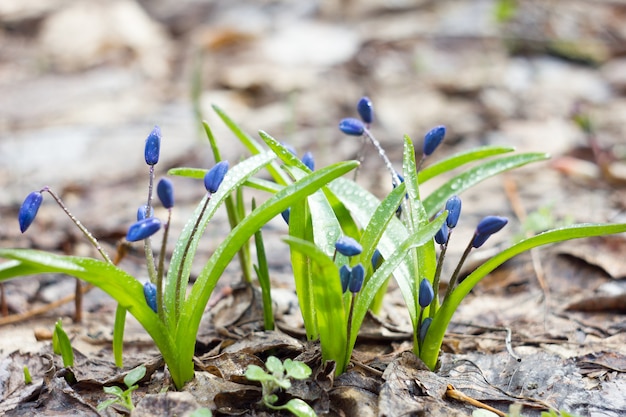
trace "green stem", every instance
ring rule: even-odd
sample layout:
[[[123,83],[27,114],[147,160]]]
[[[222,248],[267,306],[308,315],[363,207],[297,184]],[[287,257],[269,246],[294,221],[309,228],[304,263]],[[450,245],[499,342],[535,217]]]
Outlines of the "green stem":
[[[166,224],[164,228],[164,233],[161,248],[159,255],[159,260],[158,265],[156,286],[157,288],[157,311],[160,318],[165,323],[165,314],[163,306],[163,287],[164,265],[165,255],[168,236],[170,227],[171,219],[171,209],[168,209],[168,219]]]

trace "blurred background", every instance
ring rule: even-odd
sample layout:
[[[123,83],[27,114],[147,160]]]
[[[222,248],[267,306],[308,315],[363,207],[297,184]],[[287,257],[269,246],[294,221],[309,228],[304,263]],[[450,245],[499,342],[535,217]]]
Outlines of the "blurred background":
[[[395,162],[400,160],[403,134],[411,136],[419,149],[424,133],[435,125],[446,124],[449,133],[438,157],[481,144],[509,144],[523,151],[541,151],[553,154],[553,161],[522,172],[517,183],[530,209],[549,204],[575,216],[575,220],[612,221],[623,209],[626,100],[626,3],[612,0],[394,0],[294,1],[284,0],[3,0],[0,4],[0,216],[0,234],[5,246],[20,238],[15,217],[20,203],[30,191],[49,184],[73,204],[79,218],[122,233],[145,193],[146,169],[143,159],[144,140],[155,124],[163,130],[162,159],[156,170],[160,176],[173,166],[209,167],[214,163],[197,115],[208,119],[227,158],[234,162],[244,153],[210,108],[215,103],[252,134],[261,129],[296,148],[299,154],[312,150],[319,166],[356,156],[361,146],[360,140],[343,135],[336,127],[340,118],[356,116],[355,103],[364,94],[373,99],[376,115],[372,130]],[[380,196],[392,185],[374,151],[369,149],[361,174],[362,181]],[[468,195],[481,211],[509,213],[499,180],[485,191]],[[588,116],[593,124],[593,148],[589,137],[572,118],[573,114]],[[39,223],[63,221],[55,210],[48,219],[45,204]],[[198,199],[203,190],[188,191],[181,185],[181,198]],[[598,164],[598,149],[606,164]]]

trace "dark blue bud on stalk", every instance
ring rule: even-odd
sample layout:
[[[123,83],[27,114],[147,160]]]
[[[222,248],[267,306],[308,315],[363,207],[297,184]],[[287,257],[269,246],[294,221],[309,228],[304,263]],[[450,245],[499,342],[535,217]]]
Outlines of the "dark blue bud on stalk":
[[[34,220],[43,200],[43,196],[40,191],[32,192],[26,197],[19,210],[18,217],[19,224],[21,233],[24,233],[32,223]]]
[[[437,244],[442,245],[447,244],[449,237],[449,229],[446,223],[443,223],[441,227],[434,237]]]
[[[487,216],[480,221],[476,229],[472,243],[473,248],[478,248],[482,246],[488,239],[491,235],[499,231],[508,223],[508,219],[504,217],[496,216]]]
[[[361,289],[363,284],[365,274],[365,270],[362,264],[360,263],[352,267],[351,275],[349,283],[349,291],[354,294],[358,293]]]
[[[342,293],[345,293],[347,290],[350,282],[352,270],[348,265],[342,265],[339,270],[340,279],[342,288]]]
[[[372,267],[374,271],[376,271],[383,261],[382,255],[378,249],[376,249],[373,254],[371,261]]]
[[[357,110],[362,120],[367,124],[372,123],[373,119],[373,106],[372,102],[368,97],[364,96],[359,101],[357,104]]]
[[[355,118],[345,118],[340,121],[339,125],[339,129],[344,133],[348,135],[355,136],[362,136],[365,130],[365,126],[362,121]]]
[[[144,204],[145,205],[140,206],[137,211],[137,221],[139,221],[144,219],[148,217],[153,217],[154,215],[154,208],[150,206],[150,210],[148,214],[147,212],[147,208],[148,206]]]
[[[434,296],[434,291],[432,285],[429,280],[424,278],[420,283],[418,300],[420,307],[424,308],[431,304],[433,300]]]
[[[357,255],[362,252],[362,247],[356,240],[352,238],[347,236],[343,236],[336,241],[335,246],[336,250],[341,254],[349,257]]]
[[[171,209],[174,205],[174,196],[173,185],[171,181],[166,178],[162,178],[157,185],[157,193],[158,197],[162,204],[166,209]]]
[[[134,242],[146,239],[156,233],[161,227],[161,222],[158,218],[152,217],[148,217],[135,223],[131,225],[127,233],[126,240],[130,242]]]
[[[423,152],[425,156],[429,156],[433,153],[443,140],[446,132],[446,127],[442,125],[436,127],[432,129],[425,135],[423,148]]]
[[[146,164],[151,165],[157,164],[159,159],[160,153],[161,131],[159,127],[155,126],[147,138],[145,144],[145,160]]]
[[[458,220],[460,216],[462,204],[461,199],[456,195],[449,198],[446,203],[445,208],[448,212],[448,216],[446,219],[446,224],[448,228],[453,229],[457,224]]]
[[[204,180],[205,188],[209,193],[213,194],[217,191],[223,180],[229,168],[229,165],[228,161],[220,161],[212,168],[205,174]]]
[[[150,282],[146,282],[143,287],[144,296],[147,304],[156,314],[157,311],[157,290],[156,285]]]
[[[289,225],[290,215],[290,208],[289,208],[281,212],[281,216],[287,225]]]
[[[307,151],[302,157],[301,161],[302,161],[304,165],[312,171],[314,171],[315,163],[313,155],[311,152]]]
[[[432,321],[432,317],[426,317],[422,322],[420,328],[419,337],[420,343],[423,343],[428,331],[430,325]]]

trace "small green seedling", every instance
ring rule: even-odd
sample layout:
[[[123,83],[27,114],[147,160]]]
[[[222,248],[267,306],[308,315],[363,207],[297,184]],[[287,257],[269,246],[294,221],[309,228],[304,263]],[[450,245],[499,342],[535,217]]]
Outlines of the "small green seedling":
[[[69,338],[65,332],[62,327],[62,322],[59,318],[55,325],[55,329],[53,333],[52,343],[53,345],[53,352],[62,356],[63,363],[64,367],[72,367],[74,363],[74,356],[72,347]]]
[[[134,407],[131,396],[133,391],[135,391],[138,387],[137,383],[146,375],[146,366],[140,365],[129,372],[124,378],[124,383],[128,388],[124,390],[117,386],[104,387],[103,389],[105,393],[116,396],[100,403],[97,408],[98,411],[102,411],[114,404],[118,404],[132,411]]]
[[[23,368],[24,377],[24,381],[26,385],[28,385],[32,383],[32,378],[29,370],[27,366],[25,364]]]
[[[262,401],[265,406],[273,410],[287,410],[299,417],[316,416],[315,412],[307,403],[300,399],[295,398],[290,400],[283,405],[275,405],[279,398],[275,393],[281,389],[289,389],[291,386],[290,378],[301,380],[307,378],[311,375],[312,371],[310,367],[302,362],[286,359],[283,364],[278,358],[272,356],[268,356],[266,363],[267,372],[261,367],[254,365],[249,365],[245,372],[245,376],[248,380],[261,382],[262,388]]]

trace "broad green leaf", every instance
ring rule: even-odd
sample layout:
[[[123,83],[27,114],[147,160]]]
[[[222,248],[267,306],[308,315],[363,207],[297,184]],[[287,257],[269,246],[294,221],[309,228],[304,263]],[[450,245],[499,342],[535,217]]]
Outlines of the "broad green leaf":
[[[244,375],[248,380],[253,381],[274,381],[275,377],[269,374],[262,368],[256,365],[248,365]]]
[[[466,277],[443,302],[432,321],[422,347],[421,358],[430,369],[434,369],[446,329],[454,313],[461,302],[474,286],[487,275],[508,260],[519,254],[536,247],[568,240],[595,236],[599,236],[626,232],[626,224],[578,224],[545,232],[536,236],[523,240],[489,259]]]
[[[289,358],[287,358],[283,363],[287,376],[295,379],[300,380],[306,379],[311,376],[312,372],[311,368],[305,363],[300,361],[295,361]]]
[[[484,146],[455,154],[437,162],[421,170],[418,175],[418,180],[421,185],[430,179],[435,177],[443,173],[448,172],[466,164],[493,156],[514,151],[516,149],[512,147],[490,146]]]
[[[128,374],[124,377],[124,381],[125,385],[129,388],[137,384],[146,374],[146,366],[141,365],[128,372]]]
[[[301,252],[312,260],[312,289],[314,305],[322,353],[324,361],[332,360],[336,362],[338,371],[342,372],[345,367],[345,350],[347,338],[347,320],[343,305],[343,294],[337,267],[331,258],[318,247],[312,243],[289,235],[283,239],[291,248]]]
[[[123,393],[123,391],[120,387],[116,386],[104,386],[103,389],[105,393],[121,397]]]
[[[282,362],[277,357],[273,356],[269,356],[266,361],[265,365],[268,371],[272,373],[277,376],[282,376],[284,373],[284,368]]]
[[[542,153],[524,153],[500,158],[483,163],[464,172],[456,176],[444,184],[423,200],[423,204],[426,210],[427,216],[431,217],[437,213],[451,196],[457,195],[484,180],[506,171],[531,163],[548,159],[549,155]]]
[[[307,403],[300,399],[295,398],[290,400],[284,405],[279,408],[281,409],[285,409],[289,411],[298,417],[317,417],[315,412]]]

